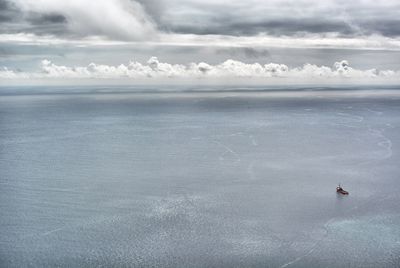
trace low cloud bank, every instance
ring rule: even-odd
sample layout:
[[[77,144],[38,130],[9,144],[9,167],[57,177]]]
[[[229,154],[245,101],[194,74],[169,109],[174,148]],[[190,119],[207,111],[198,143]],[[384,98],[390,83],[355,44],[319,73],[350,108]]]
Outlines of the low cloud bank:
[[[87,66],[80,66],[72,67],[59,65],[55,64],[48,60],[42,60],[40,71],[34,72],[17,72],[6,68],[0,69],[0,79],[113,79],[149,80],[166,79],[199,79],[208,78],[212,79],[229,78],[257,78],[267,81],[275,78],[284,80],[286,78],[294,80],[308,80],[313,79],[324,80],[336,79],[349,80],[371,79],[384,80],[400,80],[400,71],[371,69],[367,70],[361,70],[350,67],[349,63],[345,60],[334,63],[332,67],[323,66],[319,66],[311,64],[306,64],[301,67],[291,68],[284,64],[271,63],[267,64],[252,63],[250,64],[230,59],[220,64],[213,65],[202,62],[185,65],[160,62],[156,57],[152,57],[144,64],[134,61],[116,66],[91,63]]]

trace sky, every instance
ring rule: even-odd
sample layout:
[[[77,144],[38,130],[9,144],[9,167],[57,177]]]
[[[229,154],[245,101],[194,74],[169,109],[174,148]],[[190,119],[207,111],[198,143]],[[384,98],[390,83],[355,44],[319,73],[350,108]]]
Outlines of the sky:
[[[332,0],[181,0],[0,0],[0,84],[24,81],[65,81],[109,79],[131,83],[147,81],[201,81],[209,79],[225,81],[231,78],[247,81],[254,79],[264,84],[279,81],[367,81],[397,83],[400,79],[400,0],[354,0],[350,1]]]

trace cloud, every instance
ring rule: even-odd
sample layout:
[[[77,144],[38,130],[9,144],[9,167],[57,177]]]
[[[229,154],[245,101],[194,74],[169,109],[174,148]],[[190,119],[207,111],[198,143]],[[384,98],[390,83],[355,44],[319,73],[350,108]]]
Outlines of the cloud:
[[[15,5],[8,0],[0,0],[0,23],[15,21],[19,14],[20,15],[18,10]]]
[[[375,1],[371,0],[356,0],[352,1],[332,0],[317,1],[313,0],[246,0],[232,0],[228,2],[224,0],[163,0],[153,1],[141,0],[149,14],[157,22],[160,29],[166,32],[203,35],[213,34],[218,35],[252,36],[260,33],[277,36],[289,36],[307,34],[335,33],[345,36],[371,35],[376,34],[391,37],[395,37],[400,35],[398,28],[400,9],[400,2],[396,0]]]
[[[350,78],[367,76],[373,79],[383,79],[384,75],[395,78],[397,71],[384,72],[370,68],[400,69],[399,59],[400,47],[400,2],[396,0],[375,1],[371,0],[326,0],[322,1],[306,0],[133,0],[0,0],[0,66],[8,66],[8,71],[2,70],[3,77],[13,75],[11,69],[22,68],[30,73],[16,72],[15,76],[49,78],[53,76],[64,77],[98,77],[158,79],[162,77],[182,78],[257,77],[264,79],[274,78],[283,79],[289,78],[298,79],[306,77]],[[338,58],[348,58],[357,68],[370,69],[370,71],[341,67],[330,66]],[[42,70],[34,72],[38,59],[48,58],[58,62],[42,66]],[[287,69],[270,65],[266,67],[265,62],[285,62]],[[141,61],[127,64],[116,65],[126,60],[128,55]],[[143,64],[153,54],[168,61],[163,63],[155,59]],[[89,59],[95,62],[102,62],[110,65],[93,64],[88,67]],[[296,68],[305,62],[313,63]],[[218,63],[227,59],[237,60]]]
[[[358,30],[353,29],[353,27],[347,23],[341,20],[323,20],[325,19],[315,20],[314,18],[296,19],[290,18],[268,19],[263,18],[258,21],[238,20],[232,20],[227,23],[219,22],[212,25],[206,24],[208,23],[198,25],[184,24],[175,25],[169,28],[173,30],[173,32],[187,34],[207,35],[214,34],[238,36],[253,36],[261,33],[276,36],[282,36],[303,35],[307,33],[317,34],[324,33],[339,33],[346,36],[347,35],[356,34]],[[389,35],[391,35],[389,31],[384,31]]]
[[[17,74],[17,73],[13,71],[8,69],[7,67],[2,67],[4,68],[0,68],[0,79],[11,79],[28,78],[29,76],[30,75],[26,76],[21,76],[21,74]]]
[[[12,7],[22,13],[24,20],[19,22],[19,28],[7,24],[8,32],[12,32],[42,34],[53,34],[66,37],[77,37],[100,36],[113,40],[148,40],[152,39],[155,32],[155,27],[151,19],[144,10],[141,4],[135,1],[127,0],[71,0],[65,1],[43,0],[14,0]],[[4,6],[11,7],[7,0],[1,0]],[[57,25],[57,31],[54,29]]]
[[[14,72],[4,67],[0,72],[0,78],[5,79],[117,79],[135,79],[156,80],[161,78],[180,79],[209,79],[244,78],[244,79],[259,78],[267,81],[270,79],[295,79],[299,80],[310,79],[326,79],[328,82],[331,79],[380,79],[384,81],[386,79],[400,79],[400,71],[386,70],[381,71],[376,69],[360,70],[352,68],[346,60],[335,62],[333,67],[321,66],[310,64],[306,64],[301,67],[291,68],[284,64],[271,63],[262,65],[258,63],[253,63],[249,64],[233,60],[227,60],[219,64],[213,65],[204,62],[196,63],[191,63],[186,65],[161,62],[156,57],[152,57],[144,64],[134,61],[132,61],[127,64],[114,65],[105,65],[92,63],[86,66],[77,66],[73,67],[57,65],[48,60],[41,61],[41,71],[29,73],[23,72]]]
[[[227,48],[218,48],[216,51],[217,54],[225,54],[234,57],[242,56],[249,59],[266,58],[270,57],[270,54],[268,50],[264,48],[260,48],[242,47],[229,47]]]
[[[378,35],[395,38],[400,36],[399,24],[400,10],[400,2],[396,0],[375,1],[371,0],[356,0],[352,1],[336,0],[317,1],[313,0],[233,0],[229,1],[223,0],[72,0],[65,1],[57,0],[0,0],[0,32],[7,33],[31,33],[43,35],[50,34],[60,37],[73,37],[104,36],[112,40],[149,40],[156,37],[157,33],[192,34],[196,35],[249,36],[267,35],[280,37],[285,36],[299,37],[309,34],[335,34],[339,36],[352,37]]]

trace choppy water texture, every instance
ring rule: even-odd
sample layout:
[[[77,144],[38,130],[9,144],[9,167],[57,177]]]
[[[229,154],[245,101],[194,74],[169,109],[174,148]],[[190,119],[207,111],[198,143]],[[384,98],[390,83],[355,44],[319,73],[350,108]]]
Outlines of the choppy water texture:
[[[126,90],[65,89],[15,88],[0,90],[0,267],[235,267],[400,267],[400,90],[339,90],[272,92],[154,92],[149,94]],[[335,188],[340,181],[350,196],[337,196]]]

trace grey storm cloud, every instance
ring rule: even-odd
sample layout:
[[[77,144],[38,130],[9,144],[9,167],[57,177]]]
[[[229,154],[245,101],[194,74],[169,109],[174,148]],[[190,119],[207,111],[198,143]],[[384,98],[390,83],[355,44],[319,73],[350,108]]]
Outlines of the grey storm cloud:
[[[44,1],[0,0],[0,33],[20,33],[49,34],[66,36],[75,34],[79,36],[87,36],[102,35],[118,40],[139,38],[133,33],[145,29],[144,33],[140,33],[140,37],[146,39],[154,29],[160,32],[205,35],[213,34],[217,35],[254,36],[260,34],[266,34],[276,36],[297,36],[305,34],[316,34],[335,33],[347,37],[376,34],[388,37],[400,37],[400,2],[396,0],[377,1],[365,0],[346,1],[340,0],[313,1],[309,0],[273,0],[269,1],[253,0],[243,1],[201,0],[116,0],[95,2],[91,1],[60,1],[59,9],[55,3],[59,1]],[[116,17],[105,16],[103,10],[114,7]],[[108,21],[110,25],[99,23],[99,21]],[[121,27],[113,28],[116,24],[121,24]],[[98,18],[93,19],[97,12]],[[97,22],[101,26],[94,26]],[[129,16],[133,21],[129,22]],[[88,11],[84,9],[94,9]]]
[[[61,14],[56,13],[52,12],[44,12],[24,11],[19,8],[15,3],[10,0],[0,0],[0,33],[17,33],[21,32],[28,33],[33,33],[37,35],[53,34],[58,35],[63,35],[68,32],[66,27],[67,21],[66,17]]]
[[[43,14],[37,14],[36,12],[36,15],[29,18],[28,19],[32,24],[37,25],[45,24],[49,24],[66,23],[67,21],[66,17],[60,14],[55,13]]]
[[[39,35],[49,34],[66,37],[74,35],[80,37],[102,35],[114,40],[149,39],[152,32],[208,35],[255,36],[261,34],[265,34],[273,36],[301,36],[307,34],[328,34],[332,33],[347,37],[371,35],[375,34],[390,37],[400,37],[400,2],[396,0],[377,1],[365,0],[344,1],[340,0],[315,1],[309,0],[273,0],[269,1],[251,0],[244,1],[234,0],[228,2],[221,0],[153,0],[65,1],[0,0],[0,33],[31,33]]]
[[[0,0],[0,23],[4,23],[11,22],[16,20],[20,14],[20,10],[11,2],[7,0]]]
[[[232,35],[237,36],[252,36],[261,33],[272,35],[292,35],[302,33],[339,33],[345,35],[354,34],[358,31],[352,28],[351,26],[342,21],[334,21],[307,19],[299,20],[291,19],[281,20],[277,19],[275,20],[268,20],[256,22],[236,21],[227,22],[229,20],[224,20],[226,22],[217,23],[212,26],[208,26],[178,25],[169,27],[172,31],[180,33],[190,33],[203,35],[210,34]]]
[[[129,0],[112,0],[102,1],[80,0],[56,1],[58,0],[0,0],[0,33],[7,33],[14,34],[19,33],[41,35],[54,35],[65,39],[98,36],[105,37],[111,40],[148,40],[153,36],[155,27],[142,6],[138,2]]]
[[[288,0],[274,0],[268,1],[256,0],[242,1],[234,0],[229,2],[220,0],[190,0],[186,1],[178,0],[149,0],[139,0],[149,14],[163,31],[180,33],[205,35],[209,34],[247,36],[256,35],[261,33],[278,36],[285,35],[336,33],[345,36],[353,36],[376,34],[391,37],[400,36],[399,18],[400,14],[400,2],[396,0],[377,1],[365,0],[346,1],[340,0],[329,0],[323,1],[301,0],[292,1]]]

